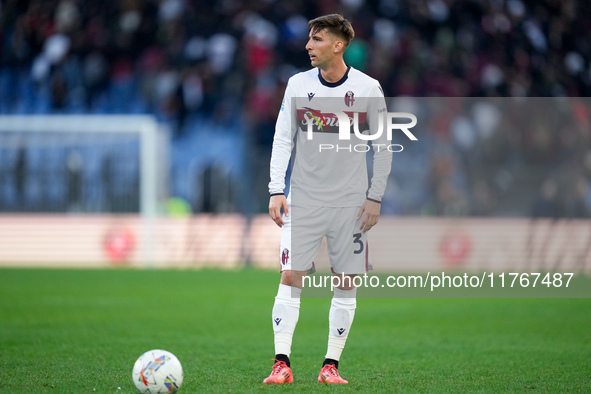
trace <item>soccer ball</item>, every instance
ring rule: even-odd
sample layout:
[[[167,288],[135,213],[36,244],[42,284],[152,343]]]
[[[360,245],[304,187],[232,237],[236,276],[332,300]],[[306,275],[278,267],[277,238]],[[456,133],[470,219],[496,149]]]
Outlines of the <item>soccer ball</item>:
[[[183,372],[181,364],[175,355],[167,351],[155,349],[157,350],[151,350],[141,355],[137,360],[134,365],[132,373],[132,379],[139,392],[152,394],[159,393],[175,393],[180,387],[183,381]]]

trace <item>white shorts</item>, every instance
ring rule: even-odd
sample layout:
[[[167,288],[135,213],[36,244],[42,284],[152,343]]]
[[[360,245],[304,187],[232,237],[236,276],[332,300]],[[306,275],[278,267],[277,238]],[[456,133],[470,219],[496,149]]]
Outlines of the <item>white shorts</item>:
[[[282,216],[285,224],[282,228],[281,234],[280,257],[281,270],[307,271],[311,273],[315,271],[315,260],[324,237],[326,236],[329,261],[331,265],[332,272],[336,274],[363,274],[372,269],[370,262],[367,238],[367,233],[363,234],[359,228],[362,220],[356,220],[360,207],[345,207],[335,208],[310,206],[306,207],[299,206],[290,208],[290,217]]]

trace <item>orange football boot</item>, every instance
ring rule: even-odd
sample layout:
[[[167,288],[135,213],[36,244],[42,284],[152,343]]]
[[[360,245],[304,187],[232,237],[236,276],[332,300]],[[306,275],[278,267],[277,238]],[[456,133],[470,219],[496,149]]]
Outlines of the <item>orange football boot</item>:
[[[326,364],[328,365],[323,366],[321,370],[318,378],[318,382],[330,384],[348,384],[348,381],[340,377],[340,376],[335,366],[331,364]]]
[[[285,362],[281,361],[275,360],[276,362],[273,367],[270,376],[263,380],[263,384],[276,384],[293,383],[293,377],[292,372]]]

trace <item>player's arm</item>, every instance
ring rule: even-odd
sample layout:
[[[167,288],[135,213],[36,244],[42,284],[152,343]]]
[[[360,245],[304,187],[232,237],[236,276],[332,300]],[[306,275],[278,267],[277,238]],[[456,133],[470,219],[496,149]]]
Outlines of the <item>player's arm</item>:
[[[381,208],[381,200],[384,194],[388,177],[391,169],[392,153],[386,148],[390,143],[387,138],[386,130],[383,130],[380,138],[372,141],[372,147],[374,151],[373,166],[373,174],[371,180],[367,198],[359,211],[358,218],[363,218],[359,229],[365,232],[369,231],[378,221]],[[379,123],[379,117],[384,116],[387,110],[385,100],[381,88],[377,84],[372,93],[368,111],[370,134],[376,133]]]
[[[285,177],[293,146],[293,138],[292,131],[295,120],[292,113],[292,90],[289,83],[288,83],[280,111],[277,119],[271,154],[269,190],[270,195],[269,208],[269,214],[273,221],[281,228],[284,224],[281,214],[281,209],[288,216],[289,212],[286,198],[284,193],[285,187]]]

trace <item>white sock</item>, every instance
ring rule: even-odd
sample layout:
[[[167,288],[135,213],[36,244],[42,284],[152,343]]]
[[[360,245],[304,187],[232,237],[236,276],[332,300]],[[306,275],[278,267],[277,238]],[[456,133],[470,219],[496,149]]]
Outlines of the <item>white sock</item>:
[[[274,332],[275,354],[284,354],[289,357],[291,350],[292,339],[299,316],[301,289],[287,285],[280,284],[272,312],[272,321]]]
[[[338,361],[345,345],[353,320],[355,314],[356,302],[356,288],[349,290],[343,290],[335,288],[330,310],[329,315],[329,328],[328,345],[326,358],[332,359]]]

